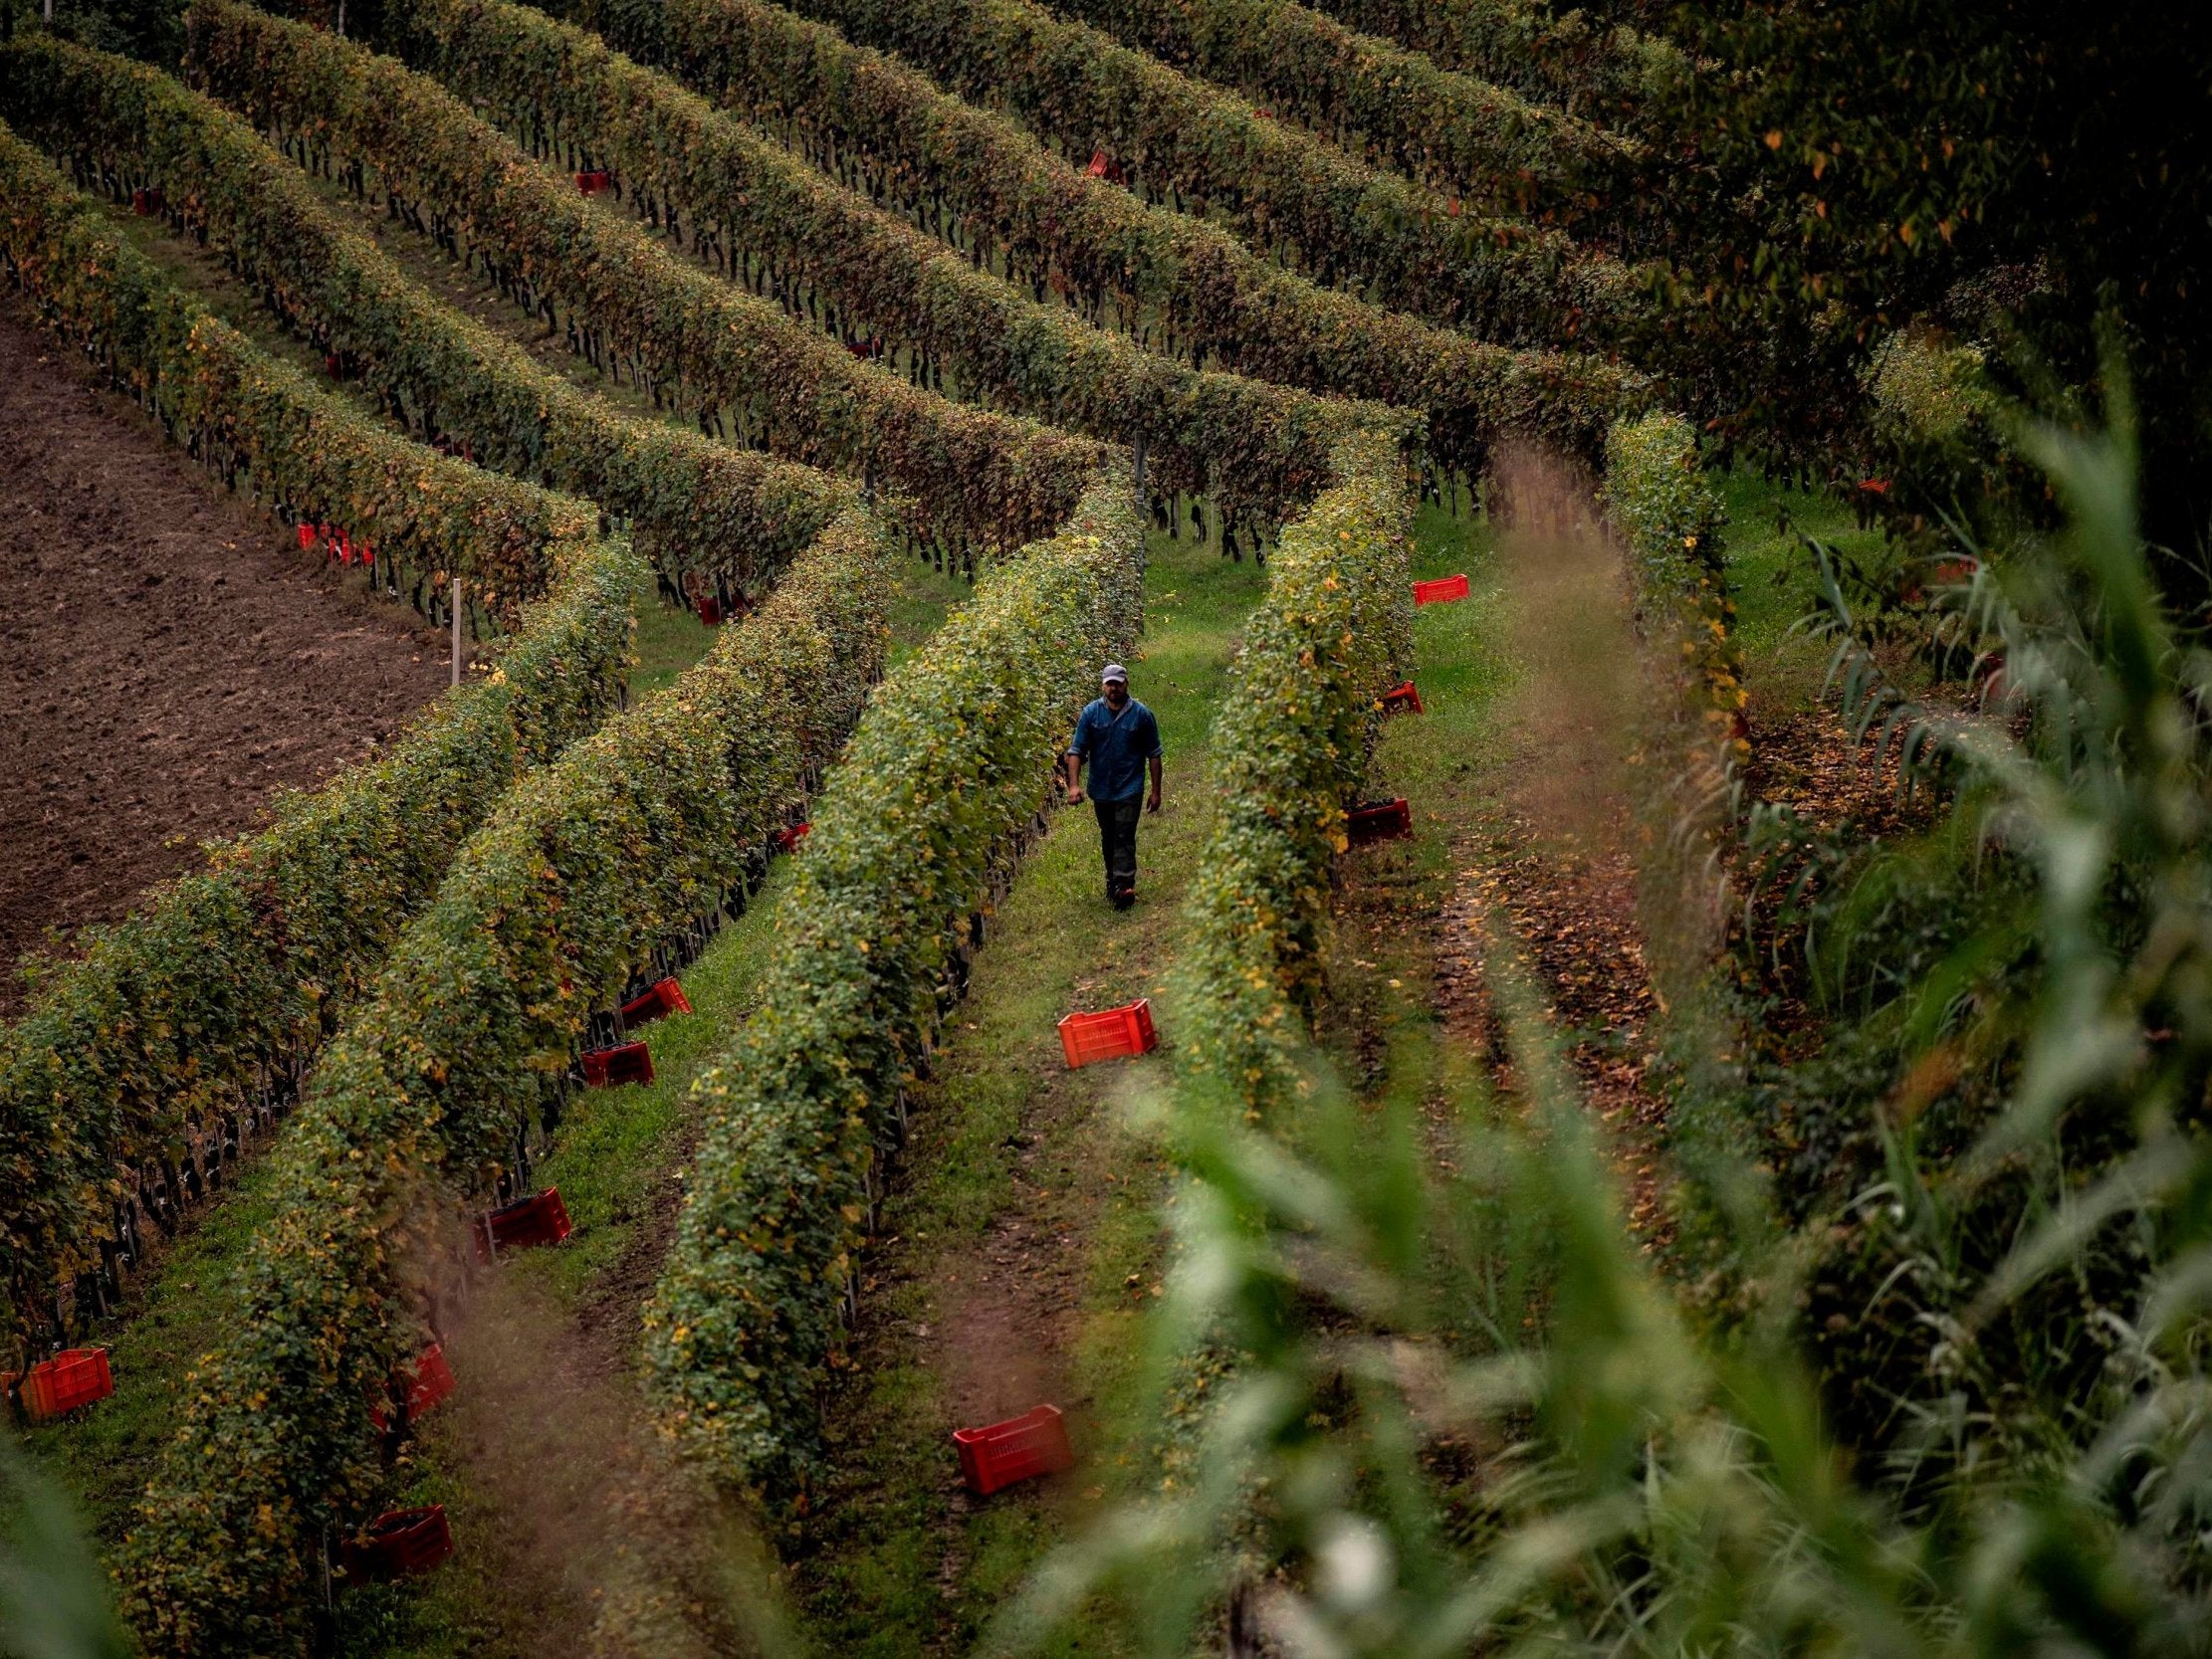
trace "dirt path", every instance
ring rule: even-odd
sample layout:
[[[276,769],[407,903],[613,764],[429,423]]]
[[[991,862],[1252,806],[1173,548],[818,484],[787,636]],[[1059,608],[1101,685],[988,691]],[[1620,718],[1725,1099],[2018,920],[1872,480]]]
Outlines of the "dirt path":
[[[1497,836],[1471,839],[1456,850],[1461,873],[1453,893],[1432,922],[1438,933],[1438,1011],[1447,1033],[1483,1058],[1503,1091],[1513,1089],[1512,1059],[1488,991],[1483,963],[1496,922],[1510,929],[1508,948],[1545,999],[1551,1020],[1566,1036],[1565,1053],[1589,1109],[1599,1120],[1623,1179],[1630,1223],[1648,1252],[1668,1239],[1658,1148],[1665,1125],[1665,1103],[1648,1084],[1647,1022],[1657,1010],[1637,909],[1634,862],[1617,849],[1588,856],[1545,846],[1526,817],[1508,817]]]
[[[20,296],[0,294],[0,450],[11,458],[0,489],[0,1013],[15,1011],[22,994],[12,963],[53,930],[118,919],[148,885],[195,865],[199,842],[252,828],[280,789],[312,787],[395,735],[409,715],[441,691],[448,673],[436,642],[412,632],[410,618],[301,556],[285,530],[206,477],[127,401],[94,388],[78,357],[34,325]]]

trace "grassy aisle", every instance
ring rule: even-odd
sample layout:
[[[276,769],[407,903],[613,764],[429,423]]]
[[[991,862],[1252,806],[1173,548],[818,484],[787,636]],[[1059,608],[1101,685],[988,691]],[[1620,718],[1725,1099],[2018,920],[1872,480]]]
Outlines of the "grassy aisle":
[[[588,1623],[612,1559],[640,1546],[623,1521],[657,1502],[633,1378],[639,1313],[672,1239],[683,1165],[694,1148],[686,1105],[692,1080],[727,1050],[733,1030],[750,1015],[788,867],[779,861],[746,910],[680,977],[694,1011],[644,1028],[656,1071],[654,1083],[577,1095],[535,1180],[559,1187],[574,1233],[562,1248],[515,1256],[457,1323],[446,1345],[460,1390],[424,1423],[398,1503],[444,1503],[460,1549],[441,1573],[406,1587],[375,1587],[349,1596],[340,1612],[343,1653],[417,1656],[540,1652]],[[892,667],[915,652],[971,587],[913,559],[900,563],[890,605]],[[679,640],[709,633],[687,614],[657,609],[658,620],[641,626],[641,660],[656,632]]]
[[[574,1231],[562,1248],[518,1254],[480,1289],[446,1336],[457,1393],[424,1421],[397,1504],[445,1504],[457,1544],[456,1555],[439,1573],[406,1586],[374,1586],[346,1597],[338,1630],[342,1653],[419,1656],[540,1651],[548,1635],[588,1624],[595,1551],[616,1491],[629,1477],[608,1439],[628,1432],[635,1401],[623,1381],[634,1352],[636,1314],[671,1235],[681,1165],[692,1149],[684,1104],[693,1078],[727,1047],[731,1031],[751,1013],[754,985],[773,942],[774,914],[789,868],[779,861],[745,913],[680,977],[694,1011],[643,1028],[657,1072],[653,1084],[578,1094],[535,1179],[559,1188]]]
[[[1418,838],[1356,855],[1346,865],[1321,1037],[1342,1073],[1370,1108],[1424,1113],[1440,1165],[1455,1157],[1454,1112],[1489,1101],[1511,1074],[1481,972],[1480,933],[1486,921],[1508,926],[1581,1066],[1591,1104],[1621,1140],[1637,1222],[1664,1230],[1650,1204],[1660,1175],[1652,1125],[1629,1122],[1635,1108],[1656,1106],[1645,1078],[1659,1041],[1631,881],[1624,912],[1595,911],[1574,901],[1591,863],[1590,850],[1562,846],[1542,802],[1547,789],[1589,758],[1543,700],[1574,691],[1538,659],[1561,646],[1551,627],[1522,613],[1531,601],[1482,526],[1465,530],[1463,558],[1443,557],[1459,527],[1429,513],[1418,535],[1418,576],[1469,569],[1475,590],[1468,602],[1417,611],[1418,678],[1429,713],[1391,722],[1376,757],[1372,792],[1410,798]],[[1858,528],[1845,503],[1738,474],[1727,480],[1729,572],[1752,697],[1753,783],[1798,783],[1796,756],[1781,739],[1807,732],[1793,748],[1836,748],[1823,737],[1836,724],[1818,709],[1828,647],[1794,628],[1817,598],[1801,532],[1875,566],[1884,558],[1880,532]],[[1848,743],[1821,761],[1850,770]]]
[[[1469,842],[1499,815],[1503,799],[1502,767],[1513,751],[1506,705],[1517,676],[1505,588],[1487,521],[1471,517],[1456,519],[1429,506],[1415,527],[1415,579],[1467,573],[1471,592],[1464,601],[1417,608],[1415,615],[1415,680],[1426,712],[1388,720],[1370,771],[1369,795],[1408,799],[1415,832],[1411,841],[1388,842],[1347,855],[1337,898],[1337,932],[1327,965],[1327,994],[1316,1033],[1350,1087],[1365,1101],[1429,1113],[1446,1133],[1442,1103],[1457,1098],[1480,1078],[1480,1062],[1452,1032],[1456,969],[1440,950],[1437,920],[1448,910]]]
[[[1157,713],[1167,753],[1164,812],[1140,830],[1140,904],[1123,914],[1105,905],[1095,825],[1087,806],[1059,813],[997,914],[937,1069],[913,1103],[913,1135],[883,1212],[883,1240],[869,1258],[847,1380],[833,1391],[827,1417],[835,1472],[803,1537],[791,1540],[794,1585],[817,1651],[847,1656],[966,1652],[992,1610],[1080,1507],[1108,1485],[1104,1449],[1133,1377],[1133,1333],[1152,1292],[1161,1165],[1123,1126],[1116,1106],[1165,1078],[1166,1056],[1067,1072],[1054,1026],[1062,1014],[1153,996],[1164,1048],[1175,1044],[1176,1011],[1162,998],[1181,937],[1182,899],[1213,816],[1205,746],[1240,623],[1265,587],[1262,569],[1155,535],[1148,578],[1146,640],[1132,667],[1133,693]],[[1072,1479],[972,1504],[960,1486],[950,1430],[1010,1415],[1047,1399],[1068,1410],[1085,1464]]]

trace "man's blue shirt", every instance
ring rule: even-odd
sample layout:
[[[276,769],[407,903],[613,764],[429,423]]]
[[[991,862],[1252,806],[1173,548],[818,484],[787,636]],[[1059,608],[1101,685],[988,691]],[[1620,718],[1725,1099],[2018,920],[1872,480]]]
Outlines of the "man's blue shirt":
[[[1151,711],[1132,697],[1117,715],[1103,698],[1092,701],[1079,716],[1069,751],[1089,761],[1088,794],[1095,801],[1117,802],[1138,799],[1144,791],[1146,761],[1163,753],[1157,723]]]

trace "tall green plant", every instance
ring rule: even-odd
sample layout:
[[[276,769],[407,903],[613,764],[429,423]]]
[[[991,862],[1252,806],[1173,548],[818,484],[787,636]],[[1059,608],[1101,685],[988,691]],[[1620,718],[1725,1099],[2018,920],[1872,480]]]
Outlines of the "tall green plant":
[[[1217,1386],[1195,1454],[1168,1491],[1133,1501],[1043,1572],[1000,1626],[1004,1644],[1029,1648],[1100,1589],[1119,1588],[1140,1652],[1187,1654],[1225,1620],[1231,1650],[1439,1656],[1496,1647],[1613,1654],[2173,1655],[2201,1652],[2209,1580],[2200,1521],[2212,1499],[2205,1336],[2212,1307],[2212,1146],[2201,1122],[2212,1052],[2212,886],[2207,879],[2202,655],[2178,646],[2154,595],[2132,509],[2133,461],[2124,419],[2113,435],[2031,434],[2073,517],[2065,545],[2019,555],[2003,586],[1974,596],[2006,643],[2017,718],[1918,709],[1984,861],[1963,877],[2009,894],[2000,912],[1966,906],[1950,955],[1899,1002],[1888,1104],[1888,1183],[1863,1198],[1898,1246],[1885,1268],[1919,1297],[1921,1436],[1883,1457],[1838,1439],[1808,1313],[1828,1229],[1779,1236],[1749,1264],[1746,1312],[1718,1327],[1640,1251],[1540,1005],[1502,945],[1483,964],[1513,1046],[1514,1108],[1467,1101],[1475,1126],[1451,1172],[1423,1167],[1423,1137],[1383,1134],[1303,1056],[1316,1107],[1308,1144],[1293,1148],[1226,1114],[1185,1111],[1191,1178],[1173,1210],[1183,1261],[1159,1332],[1167,1355],[1206,1338],[1244,1357]],[[1945,1156],[1914,1145],[1901,1113],[1940,1106],[1926,1061],[1980,1051],[1996,1088]],[[2000,1367],[2029,1326],[2049,1350],[2083,1338],[2099,1362],[2073,1375]],[[1988,1268],[1935,1279],[1967,1229],[1980,1229]]]

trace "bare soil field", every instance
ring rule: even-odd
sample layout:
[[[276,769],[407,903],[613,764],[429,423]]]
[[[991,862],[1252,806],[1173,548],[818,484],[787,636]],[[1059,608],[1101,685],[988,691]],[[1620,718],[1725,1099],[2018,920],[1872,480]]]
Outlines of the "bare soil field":
[[[15,961],[50,933],[124,916],[147,886],[195,864],[200,842],[253,828],[280,790],[314,786],[390,738],[447,681],[443,646],[410,611],[372,599],[358,583],[298,550],[290,532],[207,477],[126,400],[95,387],[86,365],[56,337],[37,328],[19,295],[0,293],[0,1013],[15,1013],[23,998]]]

